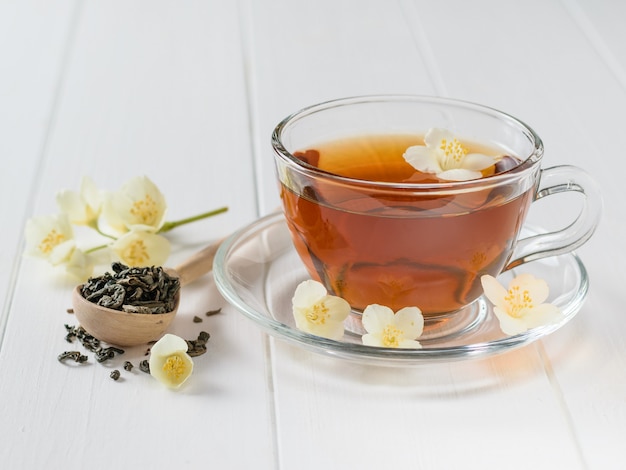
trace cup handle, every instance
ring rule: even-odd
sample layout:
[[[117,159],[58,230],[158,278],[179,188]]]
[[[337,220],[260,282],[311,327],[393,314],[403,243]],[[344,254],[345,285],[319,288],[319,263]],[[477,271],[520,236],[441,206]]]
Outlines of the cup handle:
[[[504,269],[506,271],[528,262],[550,256],[554,256],[570,252],[581,246],[591,237],[597,226],[602,212],[602,200],[599,188],[594,179],[583,170],[575,166],[563,165],[541,170],[539,184],[533,201],[536,201],[544,197],[569,191],[581,192],[584,196],[581,210],[576,219],[569,225],[561,230],[532,236],[519,240],[515,249],[512,259]]]

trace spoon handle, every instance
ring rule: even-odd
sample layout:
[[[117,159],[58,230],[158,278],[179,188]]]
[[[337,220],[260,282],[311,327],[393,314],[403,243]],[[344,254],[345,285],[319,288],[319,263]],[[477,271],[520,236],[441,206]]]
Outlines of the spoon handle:
[[[219,240],[196,253],[174,268],[175,271],[179,278],[181,286],[187,285],[206,273],[211,271],[214,258],[218,248],[223,240]]]

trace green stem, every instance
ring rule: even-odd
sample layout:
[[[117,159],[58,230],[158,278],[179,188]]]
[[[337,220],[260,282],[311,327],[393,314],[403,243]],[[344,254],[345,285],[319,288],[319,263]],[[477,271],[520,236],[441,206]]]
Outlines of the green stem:
[[[106,248],[110,245],[108,244],[103,244],[89,249],[84,251],[85,254],[89,254],[95,251]]]
[[[161,228],[158,232],[159,233],[167,232],[179,226],[193,222],[213,216],[227,211],[229,207],[224,207],[214,210],[201,214],[183,219],[177,220],[178,221],[165,222]]]
[[[98,221],[96,220],[91,223],[88,225],[92,228],[99,234],[104,237],[109,238],[113,240],[116,240],[117,238],[113,236],[102,231],[99,227]]]
[[[117,238],[109,234],[103,232],[97,227],[95,227],[96,230],[98,234],[107,238],[109,238],[113,240],[116,240]]]

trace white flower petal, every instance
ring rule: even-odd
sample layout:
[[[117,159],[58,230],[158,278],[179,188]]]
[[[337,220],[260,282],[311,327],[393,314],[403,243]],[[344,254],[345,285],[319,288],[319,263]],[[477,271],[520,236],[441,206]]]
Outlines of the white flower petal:
[[[443,128],[431,128],[426,134],[424,140],[427,147],[438,150],[443,140],[451,141],[455,138],[453,133],[447,129]]]
[[[405,339],[400,342],[400,343],[398,347],[400,348],[407,349],[421,349],[422,347],[421,343],[419,341],[413,340]]]
[[[424,318],[419,308],[415,307],[404,307],[395,314],[395,322],[398,328],[404,332],[404,337],[412,340],[418,337],[422,334],[424,325]]]
[[[507,294],[507,290],[499,283],[495,277],[488,275],[483,275],[481,278],[481,282],[484,292],[485,296],[495,305],[501,308],[506,304],[504,299]]]
[[[166,203],[163,195],[155,184],[147,176],[140,176],[132,179],[125,184],[123,189],[130,197],[133,201],[135,209],[139,209],[133,216],[135,222],[128,225],[147,225],[159,229],[163,223],[166,211]]]
[[[463,168],[470,170],[474,170],[479,171],[488,168],[496,164],[497,158],[475,153],[466,155],[463,161]]]
[[[163,195],[154,184],[146,176],[133,178],[124,185],[121,190],[113,193],[107,193],[104,202],[103,215],[109,225],[120,233],[133,228],[156,232],[163,225],[167,207]]]
[[[322,299],[322,303],[325,305],[329,312],[329,316],[331,320],[338,322],[343,322],[348,316],[351,310],[350,304],[344,299],[336,296],[327,295]]]
[[[98,188],[93,180],[89,176],[83,177],[81,182],[80,193],[82,198],[88,206],[96,212],[100,211],[103,201],[103,195],[102,191]]]
[[[338,340],[343,336],[344,328],[342,320],[330,318],[330,316],[320,323],[311,320],[308,315],[311,310],[304,308],[300,308],[294,307],[293,313],[297,328],[302,331],[318,336]]]
[[[455,168],[453,169],[449,169],[443,172],[437,173],[437,177],[443,180],[450,181],[465,181],[482,178],[482,172],[459,168]]]
[[[483,177],[481,171],[494,165],[499,157],[493,157],[476,153],[467,155],[468,149],[449,130],[440,128],[432,128],[424,135],[425,146],[413,146],[408,148],[403,155],[405,160],[417,170],[426,173],[435,173],[439,179],[450,181],[464,181],[476,179]]]
[[[67,215],[72,223],[79,224],[83,224],[86,219],[86,210],[85,205],[79,194],[77,192],[69,190],[63,190],[58,193],[56,197],[57,204],[60,210]]]
[[[178,336],[167,333],[153,345],[150,350],[151,354],[151,357],[164,356],[171,354],[174,352],[188,352],[188,345],[186,341],[182,338]]]
[[[91,225],[96,222],[100,214],[102,203],[102,197],[100,192],[91,178],[83,177],[81,185],[80,193],[74,191],[66,190],[60,191],[56,196],[57,204],[61,211],[67,214],[71,222],[78,225]]]
[[[89,278],[93,272],[93,262],[91,258],[81,250],[77,249],[74,249],[65,266],[66,271],[78,279],[83,281]]]
[[[521,274],[510,281],[508,291],[491,276],[482,276],[481,281],[486,296],[494,305],[494,312],[500,323],[500,328],[505,334],[512,335],[518,334],[532,328],[557,322],[563,317],[559,308],[551,304],[543,303],[549,295],[549,290],[546,282],[529,274]]]
[[[71,257],[76,248],[76,244],[74,240],[68,240],[61,243],[54,247],[49,256],[49,260],[52,265],[58,265],[67,262]]]
[[[494,307],[494,313],[499,321],[500,328],[504,334],[513,336],[523,332],[528,329],[525,323],[522,319],[512,317],[505,311],[497,307]]]
[[[537,278],[530,274],[525,273],[518,276],[510,283],[509,288],[516,286],[519,286],[520,290],[528,290],[531,296],[535,305],[543,303],[548,298],[549,292],[549,287],[545,280]]]
[[[307,307],[319,301],[323,297],[327,295],[327,290],[320,282],[312,280],[306,280],[299,284],[296,289],[292,301],[293,305],[299,307]]]
[[[394,323],[394,313],[392,309],[386,306],[375,304],[367,305],[362,314],[362,325],[368,333],[376,333],[380,332],[389,324]]]
[[[523,317],[525,325],[530,329],[540,326],[556,323],[562,319],[562,315],[561,311],[557,306],[550,304],[542,304],[535,307]]]
[[[73,239],[73,231],[67,215],[63,213],[56,215],[41,216],[29,219],[26,224],[25,231],[26,243],[25,254],[32,256],[43,258],[49,258],[55,247],[69,240]]]
[[[396,314],[388,307],[375,304],[366,307],[362,316],[362,325],[368,333],[362,336],[362,341],[365,345],[381,347],[420,348],[421,344],[414,339],[421,335],[423,331],[424,320],[421,311],[416,307],[407,307],[400,310]]]
[[[412,146],[407,149],[404,154],[403,157],[407,163],[417,170],[424,173],[438,173],[442,171],[442,169],[438,161],[432,151],[426,147],[422,146]]]
[[[133,200],[142,200],[148,194],[157,204],[164,204],[165,200],[163,195],[156,185],[146,176],[138,176],[133,178],[132,178],[124,184],[123,189]]]
[[[311,328],[309,332],[318,336],[330,339],[337,340],[341,339],[344,333],[344,328],[343,323],[334,321],[330,321],[323,325],[317,325]]]
[[[111,248],[118,258],[126,265],[135,267],[144,266],[161,266],[165,264],[169,256],[171,248],[169,240],[163,236],[152,233],[134,230],[129,232],[111,244]]]
[[[133,200],[122,192],[118,191],[119,192],[106,192],[104,197],[103,208],[103,216],[109,226],[121,233],[128,231],[128,221],[130,217],[129,214],[132,209]]]
[[[171,388],[178,388],[189,378],[193,371],[193,361],[187,353],[188,346],[185,340],[175,335],[170,334],[166,334],[152,346],[149,360],[150,374],[155,378],[166,385]]]
[[[382,342],[382,340],[379,333],[378,335],[377,335],[369,333],[362,336],[362,343],[367,346],[381,346]]]
[[[317,281],[307,280],[297,286],[292,299],[293,314],[297,329],[319,336],[337,340],[343,336],[344,331],[343,322],[350,312],[350,306],[347,301],[335,296],[328,295],[325,287]]]

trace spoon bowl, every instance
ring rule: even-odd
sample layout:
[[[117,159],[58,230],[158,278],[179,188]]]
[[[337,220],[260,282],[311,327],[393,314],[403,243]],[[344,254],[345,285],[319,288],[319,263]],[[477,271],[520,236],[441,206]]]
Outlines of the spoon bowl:
[[[136,346],[158,340],[164,335],[177,313],[180,301],[180,290],[176,295],[174,308],[171,312],[149,314],[131,313],[100,306],[85,299],[81,293],[81,284],[73,290],[72,297],[73,310],[79,323],[89,334],[102,341],[119,346]],[[165,268],[168,274],[179,278],[181,287],[193,281],[211,270],[214,257],[221,240],[206,247],[173,269]]]
[[[134,346],[155,341],[162,337],[169,327],[177,312],[180,299],[180,291],[176,294],[175,307],[172,311],[160,314],[132,313],[122,311],[100,306],[85,299],[81,293],[81,286],[76,286],[72,293],[72,303],[75,315],[79,323],[89,334],[102,341],[119,346]]]

